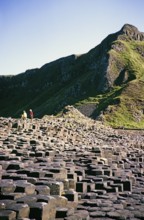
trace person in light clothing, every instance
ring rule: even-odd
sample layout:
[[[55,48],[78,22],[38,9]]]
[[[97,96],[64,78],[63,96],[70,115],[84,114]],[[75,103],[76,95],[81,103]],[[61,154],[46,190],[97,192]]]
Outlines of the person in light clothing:
[[[23,111],[22,117],[20,117],[24,120],[28,119],[27,118],[27,114],[26,111]]]

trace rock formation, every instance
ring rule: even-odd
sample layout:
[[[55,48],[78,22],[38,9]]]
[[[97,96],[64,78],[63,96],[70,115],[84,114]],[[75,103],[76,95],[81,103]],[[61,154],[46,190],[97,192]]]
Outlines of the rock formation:
[[[32,119],[34,120],[27,119],[25,122],[20,119],[8,118],[0,118],[0,215],[0,219],[25,220],[47,220],[62,219],[67,220],[122,219],[143,219],[144,199],[144,132],[136,132],[120,130],[115,130],[91,119],[84,116],[78,110],[71,106],[67,106],[65,112],[59,117],[45,115],[42,119]]]

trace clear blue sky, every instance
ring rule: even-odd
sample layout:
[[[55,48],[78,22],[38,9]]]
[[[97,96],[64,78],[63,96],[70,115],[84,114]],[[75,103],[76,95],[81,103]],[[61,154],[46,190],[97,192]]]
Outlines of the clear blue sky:
[[[109,34],[119,31],[126,22],[137,27],[142,32],[144,32],[144,0],[0,0],[0,75],[13,74],[15,75],[26,71],[27,69],[38,68],[45,64],[60,58],[73,54],[80,54],[85,53],[99,44]]]

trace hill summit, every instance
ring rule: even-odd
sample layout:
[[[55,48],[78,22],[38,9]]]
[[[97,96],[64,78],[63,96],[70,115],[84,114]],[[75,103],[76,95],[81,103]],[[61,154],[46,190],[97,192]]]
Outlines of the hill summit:
[[[139,31],[137,28],[130,24],[126,24],[117,32],[109,35],[98,45],[86,53],[81,55],[71,55],[46,64],[39,69],[26,70],[26,72],[13,76],[0,76],[0,92],[1,102],[0,115],[6,117],[20,117],[22,111],[31,108],[34,110],[36,117],[41,117],[48,114],[56,115],[63,111],[64,107],[68,105],[72,105],[74,106],[85,115],[94,119],[101,120],[105,123],[115,127],[138,128],[144,128],[144,33]]]

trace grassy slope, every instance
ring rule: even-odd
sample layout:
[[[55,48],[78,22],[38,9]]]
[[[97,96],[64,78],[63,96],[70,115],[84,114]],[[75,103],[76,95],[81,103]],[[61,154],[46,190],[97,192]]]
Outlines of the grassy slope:
[[[120,68],[124,68],[128,75],[127,83],[124,83],[118,86],[114,86],[111,91],[101,95],[94,97],[90,97],[86,99],[81,102],[77,103],[77,105],[92,103],[96,103],[97,109],[92,116],[95,118],[98,115],[103,111],[102,119],[105,123],[115,127],[136,128],[140,128],[144,129],[144,57],[140,55],[141,51],[144,51],[144,42],[128,41],[127,42],[118,40],[114,43],[123,45],[122,50],[118,51],[115,49],[111,49],[109,52],[110,57],[112,56],[114,61],[110,68],[110,70],[113,74],[117,74]]]

